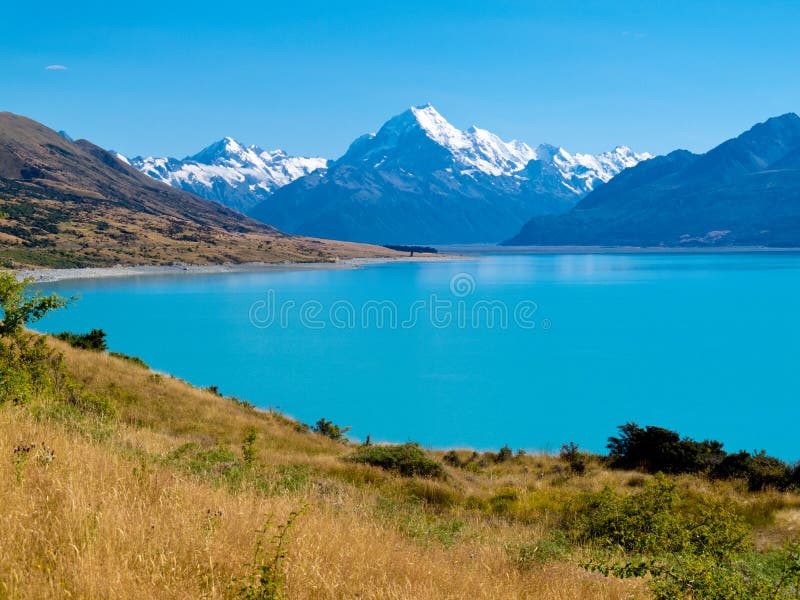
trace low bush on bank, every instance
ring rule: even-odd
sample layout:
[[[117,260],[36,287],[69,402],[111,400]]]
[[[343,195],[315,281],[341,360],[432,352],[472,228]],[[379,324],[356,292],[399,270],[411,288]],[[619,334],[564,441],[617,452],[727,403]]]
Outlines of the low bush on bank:
[[[721,442],[710,440],[699,442],[670,430],[653,426],[640,427],[632,422],[619,427],[620,434],[609,438],[607,464],[614,469],[636,469],[651,473],[686,474],[703,474],[712,479],[741,479],[746,481],[751,492],[770,488],[785,490],[797,488],[800,483],[800,465],[791,465],[774,457],[767,456],[765,452],[751,454],[745,451],[730,454],[725,451]]]
[[[572,505],[567,521],[567,529],[576,542],[591,545],[600,557],[623,551],[627,559],[609,564],[607,559],[599,558],[583,563],[586,569],[622,578],[647,577],[654,596],[660,600],[687,598],[698,600],[765,600],[779,598],[797,598],[800,591],[800,547],[792,545],[766,553],[753,551],[750,528],[731,503],[716,498],[699,496],[679,491],[675,482],[662,475],[657,475],[640,490],[630,495],[620,495],[609,489],[579,496]]]
[[[400,474],[405,477],[411,477],[416,476],[442,479],[445,475],[444,469],[440,463],[429,458],[417,443],[408,443],[400,445],[378,445],[362,446],[346,459],[353,462],[375,466]]]
[[[55,335],[55,337],[70,344],[73,347],[83,349],[103,352],[107,350],[106,333],[101,329],[93,329],[88,333],[83,334],[68,332],[62,332]]]

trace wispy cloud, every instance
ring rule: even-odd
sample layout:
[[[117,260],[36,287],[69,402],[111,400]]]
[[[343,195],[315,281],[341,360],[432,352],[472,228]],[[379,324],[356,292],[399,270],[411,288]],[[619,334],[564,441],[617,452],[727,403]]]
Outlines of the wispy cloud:
[[[64,70],[68,70],[68,67],[58,64],[52,64],[54,65],[49,65],[45,67],[45,70],[57,70],[61,71]]]
[[[623,37],[629,37],[637,39],[640,39],[646,37],[646,34],[642,32],[637,32],[625,31],[621,33]]]

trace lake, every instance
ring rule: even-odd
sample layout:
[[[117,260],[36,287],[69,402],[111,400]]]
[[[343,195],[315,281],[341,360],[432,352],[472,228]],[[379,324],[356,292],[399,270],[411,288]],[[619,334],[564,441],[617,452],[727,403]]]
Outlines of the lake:
[[[555,451],[568,440],[593,451],[603,451],[607,437],[626,421],[669,427],[691,437],[720,439],[729,451],[762,449],[788,460],[800,458],[796,432],[800,408],[800,318],[800,254],[755,253],[751,254],[502,254],[470,260],[380,264],[358,269],[143,277],[69,281],[40,285],[39,289],[80,296],[78,303],[36,325],[41,332],[106,330],[110,349],[140,357],[155,369],[248,400],[260,407],[273,407],[310,424],[322,417],[352,428],[351,437],[396,442],[412,440],[432,447],[511,448]]]

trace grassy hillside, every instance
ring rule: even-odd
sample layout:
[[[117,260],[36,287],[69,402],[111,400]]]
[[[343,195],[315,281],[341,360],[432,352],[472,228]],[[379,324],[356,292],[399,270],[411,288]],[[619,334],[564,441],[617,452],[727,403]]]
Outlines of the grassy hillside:
[[[712,481],[700,475],[664,477],[607,468],[600,458],[567,448],[561,457],[511,453],[427,452],[413,446],[391,448],[343,443],[335,425],[322,421],[318,432],[274,412],[257,411],[245,403],[155,372],[131,359],[73,347],[60,340],[0,329],[0,546],[0,598],[349,598],[514,599],[680,597],[667,575],[633,577],[654,560],[694,579],[680,594],[688,598],[796,597],[797,556],[787,544],[800,536],[800,496],[773,490],[752,492],[740,481]],[[758,582],[764,595],[757,596],[748,582]]]
[[[385,256],[395,254],[384,248],[289,236],[216,203],[157,182],[117,159],[114,155],[84,140],[69,141],[54,131],[32,120],[6,112],[0,114],[0,265],[11,268],[29,266],[65,267],[184,263],[192,264],[299,261],[322,261],[361,256]]]

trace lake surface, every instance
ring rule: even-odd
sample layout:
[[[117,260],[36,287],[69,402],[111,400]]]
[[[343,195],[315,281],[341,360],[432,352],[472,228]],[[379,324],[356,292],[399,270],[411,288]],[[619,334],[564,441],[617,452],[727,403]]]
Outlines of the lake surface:
[[[217,385],[224,394],[244,398],[261,407],[274,407],[311,424],[321,417],[352,427],[352,437],[398,442],[412,440],[436,447],[556,449],[569,440],[599,452],[617,425],[630,421],[673,428],[691,437],[720,439],[729,451],[762,449],[786,459],[799,459],[797,427],[800,410],[800,254],[670,254],[502,255],[475,260],[383,264],[361,269],[175,276],[73,281],[41,285],[42,289],[81,296],[76,305],[37,324],[41,332],[106,330],[110,349],[141,357],[152,367],[202,386]]]

